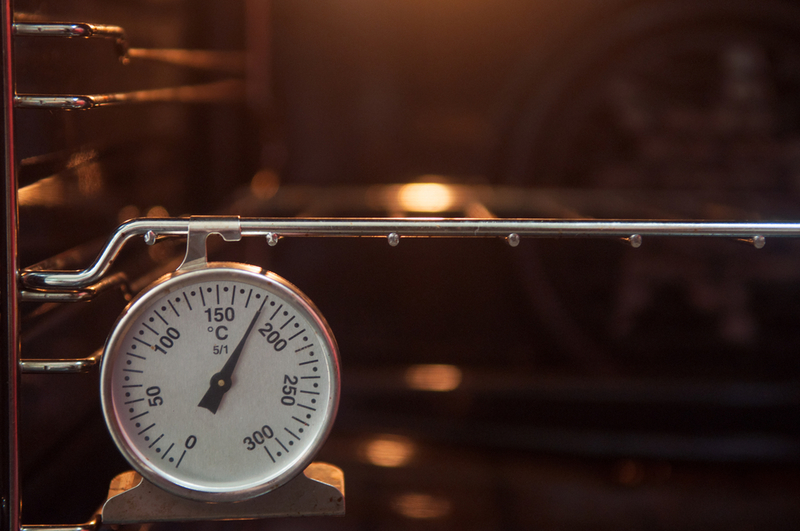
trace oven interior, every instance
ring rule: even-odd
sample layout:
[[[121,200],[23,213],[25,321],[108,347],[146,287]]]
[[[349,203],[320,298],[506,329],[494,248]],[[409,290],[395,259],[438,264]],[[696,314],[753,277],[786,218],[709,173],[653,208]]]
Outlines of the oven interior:
[[[75,22],[121,26],[127,40],[16,35],[12,41],[16,96],[116,94],[184,87],[168,96],[79,110],[40,108],[21,99],[14,113],[19,210],[18,265],[25,268],[72,269],[87,267],[119,224],[131,218],[209,214],[269,217],[374,217],[405,216],[792,221],[800,214],[800,10],[796,2],[627,0],[400,2],[245,0],[223,3],[182,0],[14,0],[14,23]],[[274,271],[300,287],[326,315],[342,352],[342,397],[334,430],[318,458],[344,469],[349,499],[345,518],[282,519],[268,522],[207,523],[203,526],[350,529],[795,529],[800,522],[800,357],[799,241],[769,238],[763,249],[727,238],[646,238],[639,249],[607,239],[524,239],[517,248],[491,239],[408,239],[391,248],[384,239],[285,239],[273,248],[260,239],[213,243],[212,258],[248,262]],[[128,468],[109,437],[100,414],[97,370],[77,375],[21,375],[19,387],[19,467],[24,524],[66,524],[86,521],[105,498],[110,478]],[[115,280],[88,302],[22,301],[19,309],[22,358],[83,358],[99,349],[130,296],[175,267],[183,255],[183,240],[166,240],[150,247],[139,241],[126,247],[110,273]],[[442,188],[450,194],[443,203],[425,201]]]

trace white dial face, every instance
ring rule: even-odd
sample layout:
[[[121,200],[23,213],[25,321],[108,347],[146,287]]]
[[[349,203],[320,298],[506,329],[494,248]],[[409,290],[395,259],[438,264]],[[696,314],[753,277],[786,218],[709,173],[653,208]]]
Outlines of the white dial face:
[[[208,501],[228,501],[248,498],[275,488],[301,471],[310,461],[330,429],[338,402],[338,353],[330,329],[311,303],[284,279],[240,264],[212,264],[206,268],[177,274],[153,287],[134,301],[118,323],[107,344],[101,369],[103,410],[113,438],[133,466],[146,478],[177,495]]]

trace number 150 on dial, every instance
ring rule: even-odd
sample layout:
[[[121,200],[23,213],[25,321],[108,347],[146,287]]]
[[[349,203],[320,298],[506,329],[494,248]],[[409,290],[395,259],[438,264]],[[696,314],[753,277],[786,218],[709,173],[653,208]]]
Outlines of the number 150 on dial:
[[[213,263],[196,269],[177,272],[158,281],[132,302],[120,318],[106,344],[101,375],[103,411],[113,439],[134,468],[147,479],[174,494],[205,501],[233,501],[250,498],[278,487],[305,469],[324,441],[335,417],[339,392],[339,366],[337,346],[329,327],[315,306],[295,287],[280,277],[245,264]]]

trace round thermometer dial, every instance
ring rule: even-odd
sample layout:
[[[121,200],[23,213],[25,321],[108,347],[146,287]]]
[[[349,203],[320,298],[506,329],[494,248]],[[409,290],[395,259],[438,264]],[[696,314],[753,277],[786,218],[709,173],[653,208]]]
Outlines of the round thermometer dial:
[[[280,486],[305,468],[328,434],[337,409],[339,385],[338,350],[332,334],[322,315],[299,290],[279,276],[248,265],[224,263],[178,272],[161,279],[134,300],[120,318],[106,344],[101,370],[102,408],[114,441],[134,468],[153,483],[177,495],[204,501],[233,501],[249,498]]]

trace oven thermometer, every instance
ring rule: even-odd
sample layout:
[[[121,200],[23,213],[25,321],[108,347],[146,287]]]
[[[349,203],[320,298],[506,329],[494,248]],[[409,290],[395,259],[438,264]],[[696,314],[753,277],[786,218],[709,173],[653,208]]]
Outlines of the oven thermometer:
[[[337,345],[330,329],[319,311],[297,288],[279,276],[246,264],[204,262],[201,266],[179,270],[155,282],[127,307],[106,342],[101,369],[102,410],[114,441],[128,461],[143,477],[170,493],[200,501],[236,501],[251,498],[281,486],[304,469],[325,440],[335,418],[339,393],[339,366]]]

